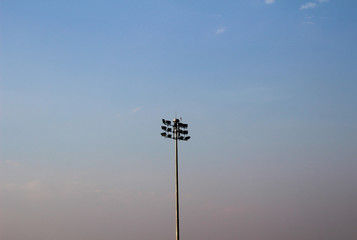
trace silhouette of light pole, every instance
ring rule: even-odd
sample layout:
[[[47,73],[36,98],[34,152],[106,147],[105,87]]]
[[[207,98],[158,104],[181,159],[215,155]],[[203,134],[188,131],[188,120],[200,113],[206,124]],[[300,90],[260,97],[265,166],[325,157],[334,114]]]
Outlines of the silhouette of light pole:
[[[186,135],[188,134],[187,127],[188,129],[188,124],[181,123],[180,120],[175,118],[172,122],[168,120],[162,119],[164,126],[161,126],[161,129],[165,131],[160,134],[164,137],[169,138],[175,140],[175,193],[176,201],[175,199],[176,205],[176,240],[180,240],[179,223],[179,196],[178,175],[178,141],[181,140],[186,141],[190,139],[190,136]]]

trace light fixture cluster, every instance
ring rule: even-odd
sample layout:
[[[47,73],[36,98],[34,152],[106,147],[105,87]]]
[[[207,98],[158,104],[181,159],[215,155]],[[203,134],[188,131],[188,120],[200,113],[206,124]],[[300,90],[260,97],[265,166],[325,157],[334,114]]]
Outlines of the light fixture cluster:
[[[172,122],[168,120],[162,119],[164,126],[161,126],[161,129],[165,131],[161,133],[162,136],[168,138],[186,141],[190,139],[190,136],[187,136],[188,132],[187,127],[188,129],[188,124],[181,123],[179,119],[173,119],[173,121]]]

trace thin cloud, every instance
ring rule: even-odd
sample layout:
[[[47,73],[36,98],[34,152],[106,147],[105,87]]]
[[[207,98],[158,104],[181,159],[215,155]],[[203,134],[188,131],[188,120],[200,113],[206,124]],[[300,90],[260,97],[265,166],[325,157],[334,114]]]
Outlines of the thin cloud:
[[[13,167],[20,167],[21,166],[18,162],[11,160],[7,160],[5,161],[6,165]]]
[[[216,31],[215,34],[215,35],[219,35],[225,32],[226,30],[226,28],[222,26],[219,26]]]
[[[315,2],[309,2],[305,4],[304,4],[300,7],[300,11],[301,10],[311,9],[317,7],[318,5],[329,1],[330,0],[315,0]]]
[[[141,108],[139,107],[137,107],[131,110],[133,111],[130,112],[135,113],[141,110]]]
[[[303,25],[304,24],[310,25],[315,24],[314,19],[314,17],[312,16],[306,16],[305,19],[305,21],[303,21]]]
[[[25,187],[25,190],[32,192],[39,192],[44,190],[45,186],[40,180],[32,180],[34,181],[30,181],[26,183],[24,187]]]
[[[68,196],[76,196],[85,195],[98,196],[102,194],[102,189],[98,185],[94,184],[84,183],[74,180],[53,182],[43,181],[37,179],[21,183],[13,184],[1,184],[0,188],[8,192],[14,192],[18,193],[23,194],[23,197],[40,200],[46,200]]]
[[[276,1],[274,0],[265,0],[265,3],[268,4],[272,4]]]
[[[303,4],[300,8],[300,10],[303,10],[315,8],[317,5],[317,3],[311,2],[307,2],[309,3]]]

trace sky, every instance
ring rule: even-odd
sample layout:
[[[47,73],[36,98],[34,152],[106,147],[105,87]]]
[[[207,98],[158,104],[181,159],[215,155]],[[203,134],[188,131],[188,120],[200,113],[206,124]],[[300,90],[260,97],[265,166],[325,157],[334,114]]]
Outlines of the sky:
[[[190,140],[179,144],[181,238],[187,240],[287,240],[329,240],[357,238],[357,77],[357,2],[349,0],[258,0],[224,1],[202,0],[189,1],[157,0],[90,0],[84,1],[0,0],[0,240],[98,240],[175,239],[174,170],[174,141],[160,137],[161,118],[172,119],[176,116],[189,125]]]

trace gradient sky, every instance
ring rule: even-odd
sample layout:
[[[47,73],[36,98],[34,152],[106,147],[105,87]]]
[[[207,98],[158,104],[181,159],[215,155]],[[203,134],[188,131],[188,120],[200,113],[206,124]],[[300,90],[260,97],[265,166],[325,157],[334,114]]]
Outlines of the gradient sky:
[[[157,0],[90,0],[84,1],[0,0],[0,240],[136,240],[140,239],[153,240],[175,239],[174,182],[174,142],[160,136],[161,118],[173,119],[176,114],[189,124],[191,140],[180,144],[181,233],[183,240],[320,240],[357,239],[357,2],[350,0],[258,0],[224,1],[202,0],[187,1]]]

